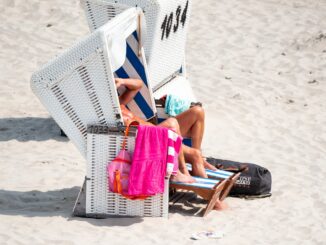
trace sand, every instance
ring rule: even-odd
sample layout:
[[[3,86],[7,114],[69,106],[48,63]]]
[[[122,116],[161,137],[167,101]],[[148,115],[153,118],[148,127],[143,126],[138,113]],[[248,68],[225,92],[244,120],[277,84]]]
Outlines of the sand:
[[[202,218],[176,208],[171,211],[169,219],[151,218],[119,218],[100,220],[76,218],[71,217],[71,210],[85,174],[85,161],[71,142],[59,136],[59,130],[45,109],[31,92],[29,82],[32,73],[49,60],[89,32],[83,12],[77,0],[37,1],[1,0],[0,5],[0,165],[0,244],[207,244],[326,244],[326,187],[324,183],[326,152],[326,2],[321,0],[265,0],[193,1],[193,10],[187,45],[187,63],[188,75],[198,99],[204,103],[207,118],[203,152],[208,156],[257,163],[271,170],[273,177],[273,197],[264,199],[250,200],[231,198],[226,199],[229,209],[222,212],[215,211]],[[190,241],[191,234],[203,230],[221,231],[226,235],[219,240]]]

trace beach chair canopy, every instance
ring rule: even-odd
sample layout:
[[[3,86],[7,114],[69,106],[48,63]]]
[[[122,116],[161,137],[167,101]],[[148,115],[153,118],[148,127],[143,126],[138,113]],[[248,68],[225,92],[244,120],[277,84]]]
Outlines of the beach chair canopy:
[[[130,8],[119,15],[48,63],[32,75],[31,82],[31,88],[58,124],[77,147],[86,159],[86,147],[87,125],[97,124],[115,126],[123,124],[114,78],[116,76],[123,77],[142,78],[145,85],[132,102],[127,105],[131,111],[147,120],[156,114],[152,93],[148,79],[144,51],[138,41],[138,16],[143,12],[138,8]]]
[[[81,0],[84,7],[90,28],[92,31],[98,28],[127,8],[137,6],[142,9],[146,18],[147,35],[144,44],[148,68],[151,78],[153,88],[166,81],[174,74],[180,73],[184,68],[186,36],[190,16],[191,0]]]

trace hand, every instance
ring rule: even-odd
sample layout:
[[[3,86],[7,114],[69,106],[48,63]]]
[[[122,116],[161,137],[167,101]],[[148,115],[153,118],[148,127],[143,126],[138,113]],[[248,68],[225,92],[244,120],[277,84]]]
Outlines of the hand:
[[[117,88],[118,88],[122,86],[123,84],[123,79],[119,78],[115,78],[116,89]]]

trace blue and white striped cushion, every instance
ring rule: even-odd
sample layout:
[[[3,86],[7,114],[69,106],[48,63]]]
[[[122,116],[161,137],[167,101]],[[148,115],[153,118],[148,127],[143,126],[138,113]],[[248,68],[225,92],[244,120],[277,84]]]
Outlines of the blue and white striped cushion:
[[[206,169],[206,174],[210,177],[223,179],[227,179],[233,175],[234,173],[227,171],[222,170],[218,170],[214,171],[215,170],[210,170]],[[188,163],[186,164],[188,171],[192,171],[192,165]]]
[[[170,183],[175,184],[181,185],[188,186],[198,187],[206,189],[213,189],[215,185],[219,183],[221,181],[214,179],[203,178],[197,177],[192,177],[197,181],[193,183],[187,183],[175,181],[172,181],[171,179]]]
[[[156,111],[151,94],[148,87],[148,80],[144,64],[142,58],[138,58],[138,42],[137,33],[135,32],[127,38],[127,47],[126,58],[125,62],[122,67],[121,67],[115,72],[115,76],[121,78],[129,78],[140,79],[145,83],[140,91],[135,97],[133,101],[128,104],[128,108],[136,115],[146,120],[151,118],[155,115],[154,111]]]

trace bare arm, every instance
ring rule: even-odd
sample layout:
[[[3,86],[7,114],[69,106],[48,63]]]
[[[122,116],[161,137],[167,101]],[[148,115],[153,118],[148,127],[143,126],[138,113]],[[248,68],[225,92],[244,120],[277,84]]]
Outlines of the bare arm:
[[[141,80],[137,79],[126,79],[117,78],[115,79],[116,85],[117,89],[118,88],[122,86],[126,87],[126,91],[123,94],[119,96],[119,101],[121,105],[127,105],[136,95],[141,88],[143,83]]]

